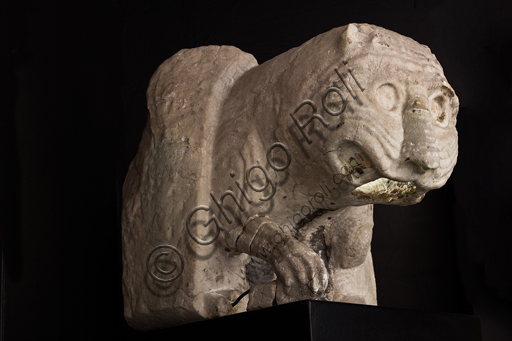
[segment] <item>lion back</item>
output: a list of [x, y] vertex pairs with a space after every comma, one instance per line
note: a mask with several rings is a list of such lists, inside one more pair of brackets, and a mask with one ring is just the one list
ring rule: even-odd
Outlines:
[[[186, 218], [197, 206], [209, 204], [211, 183], [213, 146], [222, 105], [234, 82], [244, 73], [258, 64], [253, 56], [231, 46], [209, 46], [182, 50], [164, 62], [152, 76], [147, 92], [147, 99], [149, 114], [136, 157], [130, 165], [123, 189], [122, 226], [124, 314], [131, 327], [145, 330], [170, 326], [216, 316], [220, 313], [209, 310], [214, 306], [207, 302], [216, 296], [226, 307], [226, 313], [234, 312], [225, 297], [243, 292], [247, 285], [245, 279], [234, 271], [221, 272], [222, 268], [240, 268], [244, 265], [240, 257], [228, 257], [218, 241], [205, 245], [195, 242], [187, 231]], [[196, 232], [215, 228], [214, 223]]]

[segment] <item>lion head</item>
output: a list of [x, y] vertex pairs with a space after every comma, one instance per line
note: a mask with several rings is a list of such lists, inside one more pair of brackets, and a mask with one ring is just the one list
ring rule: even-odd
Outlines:
[[[310, 73], [314, 75], [302, 83], [291, 97], [297, 104], [299, 98], [311, 98], [309, 105], [319, 116], [306, 127], [304, 123], [312, 112], [303, 109], [305, 102], [291, 115], [296, 124], [303, 121], [303, 133], [302, 150], [293, 154], [302, 165], [323, 164], [323, 169], [318, 168], [311, 173], [321, 174], [344, 188], [335, 205], [362, 205], [374, 203], [408, 205], [421, 201], [427, 191], [443, 186], [451, 174], [456, 162], [458, 150], [456, 124], [459, 103], [458, 98], [444, 76], [442, 67], [428, 47], [394, 32], [369, 24], [351, 24], [334, 30], [313, 39], [299, 48], [293, 61], [298, 71], [285, 76], [287, 83], [297, 84], [295, 73], [304, 72], [304, 68], [297, 67], [303, 62], [312, 65]], [[317, 64], [311, 62], [313, 54], [309, 50], [325, 57]], [[283, 132], [281, 138], [292, 144], [289, 132]], [[290, 126], [296, 129], [293, 123], [289, 121], [281, 126]], [[306, 149], [308, 157], [301, 157]]]

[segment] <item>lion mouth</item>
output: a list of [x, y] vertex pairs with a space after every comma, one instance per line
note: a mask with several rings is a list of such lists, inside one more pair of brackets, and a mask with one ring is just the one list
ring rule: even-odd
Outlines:
[[344, 199], [356, 205], [375, 204], [398, 205], [410, 205], [418, 203], [423, 199], [429, 188], [423, 185], [423, 181], [425, 174], [421, 177], [411, 170], [409, 163], [403, 164], [399, 164], [395, 167], [384, 167], [376, 161], [358, 146], [349, 143], [345, 143], [338, 148], [336, 153], [328, 156], [332, 158], [333, 169], [340, 171], [333, 180], [337, 184], [343, 182], [347, 185], [345, 194], [349, 196]]
[[402, 182], [393, 180], [386, 178], [378, 178], [378, 179], [362, 185], [354, 189], [351, 193], [354, 196], [358, 199], [366, 201], [370, 203], [393, 204], [409, 204], [413, 201], [416, 202], [422, 199], [423, 195], [418, 198], [419, 190], [413, 182]]

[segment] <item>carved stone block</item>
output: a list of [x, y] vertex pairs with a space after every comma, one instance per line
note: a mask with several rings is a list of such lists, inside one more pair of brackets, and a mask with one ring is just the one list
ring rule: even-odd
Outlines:
[[252, 309], [306, 299], [339, 301], [376, 305], [376, 290], [370, 246], [373, 224], [373, 204], [411, 205], [420, 202], [428, 191], [443, 186], [451, 174], [457, 158], [456, 116], [458, 111], [458, 98], [444, 76], [443, 69], [429, 48], [394, 32], [368, 24], [350, 24], [327, 32], [260, 65], [251, 55], [229, 46], [210, 46], [180, 51], [161, 65], [152, 77], [147, 93], [149, 116], [137, 154], [130, 166], [123, 189], [123, 289], [126, 319], [133, 328], [148, 330], [246, 311], [248, 302]]

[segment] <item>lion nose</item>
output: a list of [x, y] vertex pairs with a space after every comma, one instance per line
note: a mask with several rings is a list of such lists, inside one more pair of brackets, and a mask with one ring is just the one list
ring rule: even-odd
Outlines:
[[439, 166], [440, 160], [433, 127], [432, 122], [432, 117], [425, 103], [428, 103], [425, 96], [417, 95], [412, 97], [403, 115], [404, 140], [402, 146], [402, 155], [406, 161], [411, 161], [417, 166], [416, 169], [420, 172], [437, 169]]

